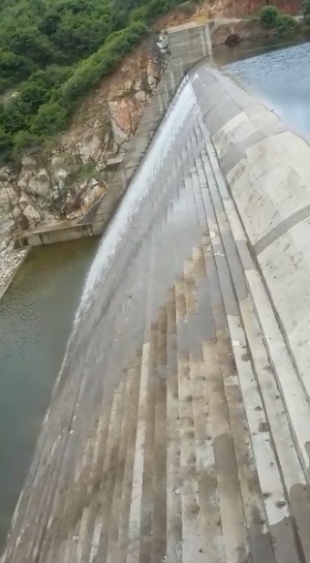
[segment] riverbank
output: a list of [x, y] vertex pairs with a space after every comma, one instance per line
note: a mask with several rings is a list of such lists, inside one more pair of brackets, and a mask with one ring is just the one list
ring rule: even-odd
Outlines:
[[228, 19], [222, 18], [218, 18], [210, 22], [211, 38], [213, 47], [215, 48], [226, 44], [228, 48], [233, 47], [242, 42], [249, 44], [254, 41], [261, 40], [272, 41], [286, 42], [308, 40], [310, 33], [310, 28], [308, 24], [304, 24], [301, 17], [294, 18], [300, 25], [293, 31], [282, 34], [275, 28], [267, 28], [262, 26], [256, 18], [248, 19], [238, 19], [234, 18]]
[[[86, 276], [97, 249], [98, 239], [90, 238], [79, 241], [35, 248], [23, 260], [0, 301], [0, 364], [1, 368], [0, 387], [0, 541], [0, 555], [14, 510], [33, 455], [35, 446], [45, 412], [50, 402], [51, 393], [58, 373], [79, 304]], [[18, 252], [8, 248], [7, 253], [12, 252], [12, 258], [16, 260]]]
[[18, 249], [14, 248], [14, 243], [8, 238], [6, 238], [0, 242], [0, 300], [9, 286], [16, 273], [22, 264], [30, 250], [29, 248], [23, 249]]

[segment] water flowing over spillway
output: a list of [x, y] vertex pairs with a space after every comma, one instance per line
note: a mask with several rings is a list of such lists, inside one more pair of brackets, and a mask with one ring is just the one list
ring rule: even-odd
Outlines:
[[[164, 122], [156, 133], [152, 148], [147, 158], [142, 164], [125, 196], [121, 206], [112, 222], [107, 233], [103, 238], [96, 257], [93, 263], [85, 285], [81, 301], [81, 313], [88, 304], [89, 298], [93, 299], [93, 293], [98, 291], [95, 286], [104, 284], [114, 257], [120, 249], [125, 253], [124, 247], [130, 232], [130, 244], [132, 244], [131, 235], [138, 217], [149, 203], [149, 200], [154, 200], [154, 194], [149, 193], [154, 189], [154, 180], [160, 171], [162, 161], [166, 158], [169, 148], [175, 141], [179, 134], [183, 134], [186, 129], [185, 121], [191, 118], [196, 100], [192, 89], [187, 79], [184, 79], [180, 87], [176, 98], [169, 109]], [[147, 214], [145, 221], [154, 219]], [[178, 103], [179, 96], [182, 96], [182, 104]], [[139, 231], [134, 238], [139, 240]], [[148, 229], [147, 225], [143, 229]]]
[[[295, 563], [310, 560], [310, 502], [306, 464], [310, 411], [264, 285], [250, 251], [244, 228], [222, 173], [212, 139], [217, 118], [223, 124], [219, 134], [224, 152], [231, 147], [224, 137], [241, 125], [240, 154], [264, 140], [265, 129], [254, 130], [261, 114], [266, 117], [268, 133], [277, 136], [282, 130], [274, 116], [246, 99], [249, 115], [223, 96], [219, 101], [216, 84], [226, 92], [238, 89], [201, 63], [184, 79], [99, 248], [85, 285], [74, 328], [30, 470], [14, 516], [2, 563], [100, 563], [203, 563], [246, 562]], [[229, 174], [238, 164], [240, 156], [236, 150], [223, 162]], [[210, 91], [207, 109], [201, 100]], [[300, 398], [297, 414], [295, 392]], [[209, 115], [210, 129], [206, 125], [205, 115]], [[282, 383], [295, 381], [297, 386]]]

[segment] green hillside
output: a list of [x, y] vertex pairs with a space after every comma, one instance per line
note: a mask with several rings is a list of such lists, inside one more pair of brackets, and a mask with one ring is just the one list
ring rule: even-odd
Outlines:
[[[40, 145], [47, 138], [62, 130], [73, 111], [84, 95], [104, 76], [113, 70], [123, 57], [148, 31], [148, 25], [158, 16], [168, 11], [177, 4], [177, 0], [3, 0], [0, 9], [0, 124], [0, 160], [4, 162], [17, 157], [29, 145]], [[17, 94], [9, 95], [17, 90]]]

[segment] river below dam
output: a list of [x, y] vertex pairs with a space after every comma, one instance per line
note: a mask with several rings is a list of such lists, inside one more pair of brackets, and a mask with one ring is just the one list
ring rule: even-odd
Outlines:
[[0, 302], [0, 546], [3, 545], [14, 508], [33, 454], [42, 421], [61, 362], [72, 325], [74, 314], [78, 306], [84, 280], [94, 256], [98, 242], [95, 238], [45, 247], [38, 247], [32, 250]]
[[[15, 505], [31, 460], [42, 421], [57, 374], [59, 370], [87, 274], [98, 246], [98, 240], [86, 239], [76, 242], [37, 248], [31, 251], [0, 303], [0, 551], [4, 542]], [[306, 71], [310, 66], [310, 42], [278, 49], [273, 45], [264, 46], [258, 44], [247, 50], [242, 46], [232, 50], [220, 50], [215, 56], [216, 61], [241, 84], [255, 93], [260, 100], [281, 116], [286, 125], [310, 141], [310, 74]]]

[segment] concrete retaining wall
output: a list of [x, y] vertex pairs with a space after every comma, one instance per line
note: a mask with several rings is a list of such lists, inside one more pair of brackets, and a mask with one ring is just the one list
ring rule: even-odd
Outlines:
[[295, 365], [310, 396], [310, 146], [297, 135], [285, 128], [275, 114], [241, 89], [226, 76], [204, 65], [199, 65], [190, 72], [190, 78], [202, 113], [238, 211], [248, 237], [248, 244], [258, 263], [280, 325]]
[[30, 247], [50, 244], [62, 242], [79, 239], [95, 235], [92, 225], [88, 223], [89, 224], [78, 225], [80, 224], [72, 224], [64, 226], [59, 224], [54, 227], [44, 229], [44, 228], [39, 229], [29, 234], [28, 239], [28, 243]]

